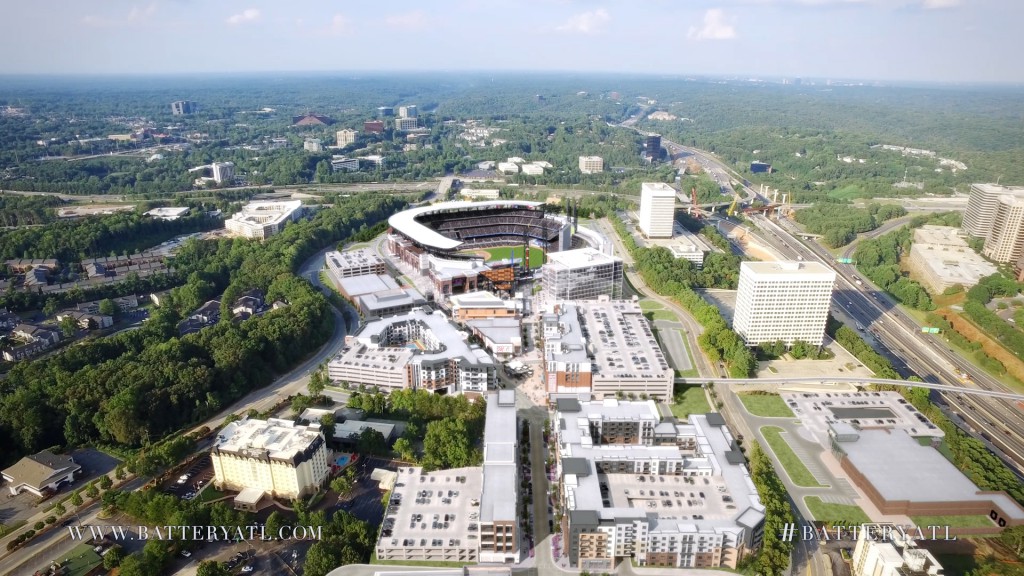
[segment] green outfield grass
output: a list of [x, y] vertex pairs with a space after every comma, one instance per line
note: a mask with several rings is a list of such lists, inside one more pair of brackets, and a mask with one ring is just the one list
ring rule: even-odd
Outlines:
[[[481, 250], [490, 254], [488, 262], [504, 261], [508, 262], [511, 253], [515, 259], [521, 259], [523, 255], [523, 246], [516, 246], [514, 247], [496, 247]], [[538, 268], [544, 263], [545, 255], [543, 250], [539, 248], [530, 246], [530, 265], [531, 269]]]

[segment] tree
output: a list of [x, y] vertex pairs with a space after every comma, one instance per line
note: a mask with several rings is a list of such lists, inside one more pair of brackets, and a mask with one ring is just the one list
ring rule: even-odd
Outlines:
[[119, 546], [114, 546], [104, 554], [103, 561], [103, 566], [108, 570], [118, 567], [121, 563], [125, 556], [123, 549]]
[[109, 476], [110, 475], [102, 475], [99, 481], [99, 485], [101, 489], [105, 490], [109, 490], [112, 486], [113, 482]]
[[111, 299], [107, 298], [100, 301], [98, 305], [98, 312], [103, 315], [115, 317], [120, 314], [120, 307]]
[[431, 470], [464, 467], [472, 465], [474, 457], [466, 424], [463, 420], [454, 417], [450, 417], [442, 420], [431, 422], [427, 425], [427, 430], [423, 441], [424, 449], [423, 459], [424, 467]]
[[63, 516], [68, 512], [63, 504], [57, 504], [57, 505], [54, 509], [54, 513], [59, 517]]
[[231, 572], [223, 563], [211, 560], [204, 560], [199, 565], [196, 572], [196, 576], [231, 576]]
[[99, 495], [99, 491], [97, 487], [95, 482], [88, 484], [86, 490], [86, 494], [90, 499], [95, 498]]
[[327, 383], [322, 371], [318, 369], [311, 374], [307, 387], [311, 397], [318, 398], [323, 392]]
[[325, 414], [319, 419], [319, 423], [324, 430], [333, 431], [335, 427], [336, 423], [336, 419], [334, 414]]
[[302, 413], [312, 405], [312, 400], [311, 398], [300, 393], [298, 394], [292, 399], [291, 406], [293, 413], [297, 415]]
[[335, 551], [333, 546], [329, 546], [324, 542], [315, 542], [309, 549], [306, 556], [303, 572], [305, 576], [326, 576], [330, 571], [339, 566], [341, 562], [341, 558]]
[[344, 474], [333, 479], [330, 483], [330, 488], [341, 496], [345, 494], [351, 490], [353, 486], [353, 481]]
[[388, 450], [387, 441], [383, 434], [377, 430], [372, 428], [365, 428], [359, 436], [357, 443], [357, 451], [362, 454], [379, 455], [387, 454]]
[[1000, 534], [999, 539], [1017, 555], [1019, 559], [1024, 560], [1024, 525], [1006, 528]]
[[124, 464], [118, 464], [115, 470], [115, 477], [119, 480], [123, 480], [126, 476], [126, 472]]
[[403, 436], [397, 440], [394, 445], [394, 449], [399, 455], [402, 460], [409, 462], [415, 462], [415, 451], [412, 443], [408, 439]]
[[76, 334], [78, 327], [76, 320], [72, 316], [68, 315], [60, 319], [59, 325], [61, 332], [65, 338], [71, 338]]
[[51, 297], [46, 300], [46, 301], [43, 307], [43, 314], [46, 316], [51, 316], [57, 312], [60, 308], [60, 304], [55, 298]]
[[271, 538], [276, 538], [281, 534], [284, 527], [290, 526], [290, 524], [280, 512], [274, 511], [267, 518], [265, 526], [265, 533]]
[[79, 490], [75, 490], [72, 495], [70, 501], [72, 505], [77, 507], [82, 505], [84, 501]]

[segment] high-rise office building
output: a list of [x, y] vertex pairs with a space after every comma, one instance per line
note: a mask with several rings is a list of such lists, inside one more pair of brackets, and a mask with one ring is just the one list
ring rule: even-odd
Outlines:
[[733, 328], [748, 346], [781, 340], [789, 346], [798, 339], [814, 345], [822, 345], [826, 322], [836, 275], [835, 271], [818, 262], [784, 261], [780, 262], [741, 262], [740, 275], [733, 324]]
[[416, 105], [407, 105], [399, 107], [399, 116], [402, 118], [414, 118], [418, 116], [418, 110]]
[[1024, 205], [1024, 195], [1003, 195], [998, 198], [993, 216], [993, 220], [983, 248], [983, 255], [997, 262], [1016, 262], [1024, 253]]
[[218, 183], [229, 182], [234, 178], [235, 170], [235, 166], [233, 162], [215, 162], [211, 164], [213, 180]]
[[647, 238], [672, 238], [674, 225], [674, 214], [677, 191], [666, 183], [642, 183], [641, 190], [641, 198], [639, 216], [639, 228]]
[[354, 130], [348, 129], [338, 130], [336, 134], [337, 142], [337, 146], [344, 147], [352, 144], [356, 142], [357, 132]]
[[1013, 187], [987, 183], [971, 184], [968, 203], [963, 219], [962, 228], [968, 235], [976, 237], [987, 238], [992, 230], [997, 206], [1000, 197], [1007, 195], [1024, 197], [1024, 187], [1020, 186]]
[[603, 295], [616, 299], [621, 298], [623, 277], [623, 263], [620, 258], [602, 253], [592, 248], [584, 248], [552, 253], [548, 255], [548, 260], [542, 268], [543, 289], [549, 301], [595, 299]]
[[387, 106], [381, 106], [377, 108], [377, 113], [378, 117], [387, 117], [394, 116], [394, 111], [393, 107]]
[[197, 107], [196, 103], [192, 101], [176, 101], [171, 103], [171, 109], [172, 115], [185, 115], [192, 114], [196, 111]]
[[418, 127], [418, 119], [415, 117], [407, 117], [403, 118], [395, 118], [395, 130], [400, 131], [404, 131], [413, 130]]
[[653, 161], [659, 160], [661, 156], [661, 134], [649, 134], [645, 140], [645, 148], [644, 155], [648, 157]]

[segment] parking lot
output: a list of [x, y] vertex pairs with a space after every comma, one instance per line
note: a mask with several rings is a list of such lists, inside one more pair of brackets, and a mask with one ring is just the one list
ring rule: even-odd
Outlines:
[[331, 506], [332, 511], [342, 509], [351, 513], [361, 520], [369, 522], [374, 525], [378, 525], [382, 522], [384, 515], [384, 507], [381, 501], [383, 493], [378, 487], [378, 483], [369, 477], [374, 469], [385, 469], [393, 471], [397, 471], [400, 465], [408, 466], [399, 462], [381, 458], [369, 457], [363, 457], [353, 465], [357, 467], [358, 472], [355, 485], [351, 492], [339, 503]]
[[193, 499], [198, 492], [212, 481], [214, 474], [210, 457], [208, 453], [196, 460], [177, 477], [170, 480], [163, 487], [163, 492], [187, 499]]

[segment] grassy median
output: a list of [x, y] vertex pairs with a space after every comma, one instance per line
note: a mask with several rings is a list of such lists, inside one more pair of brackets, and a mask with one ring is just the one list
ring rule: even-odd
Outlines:
[[794, 484], [801, 487], [824, 487], [815, 478], [781, 435], [785, 430], [775, 426], [763, 426], [760, 430], [771, 449], [781, 463], [787, 474]]

